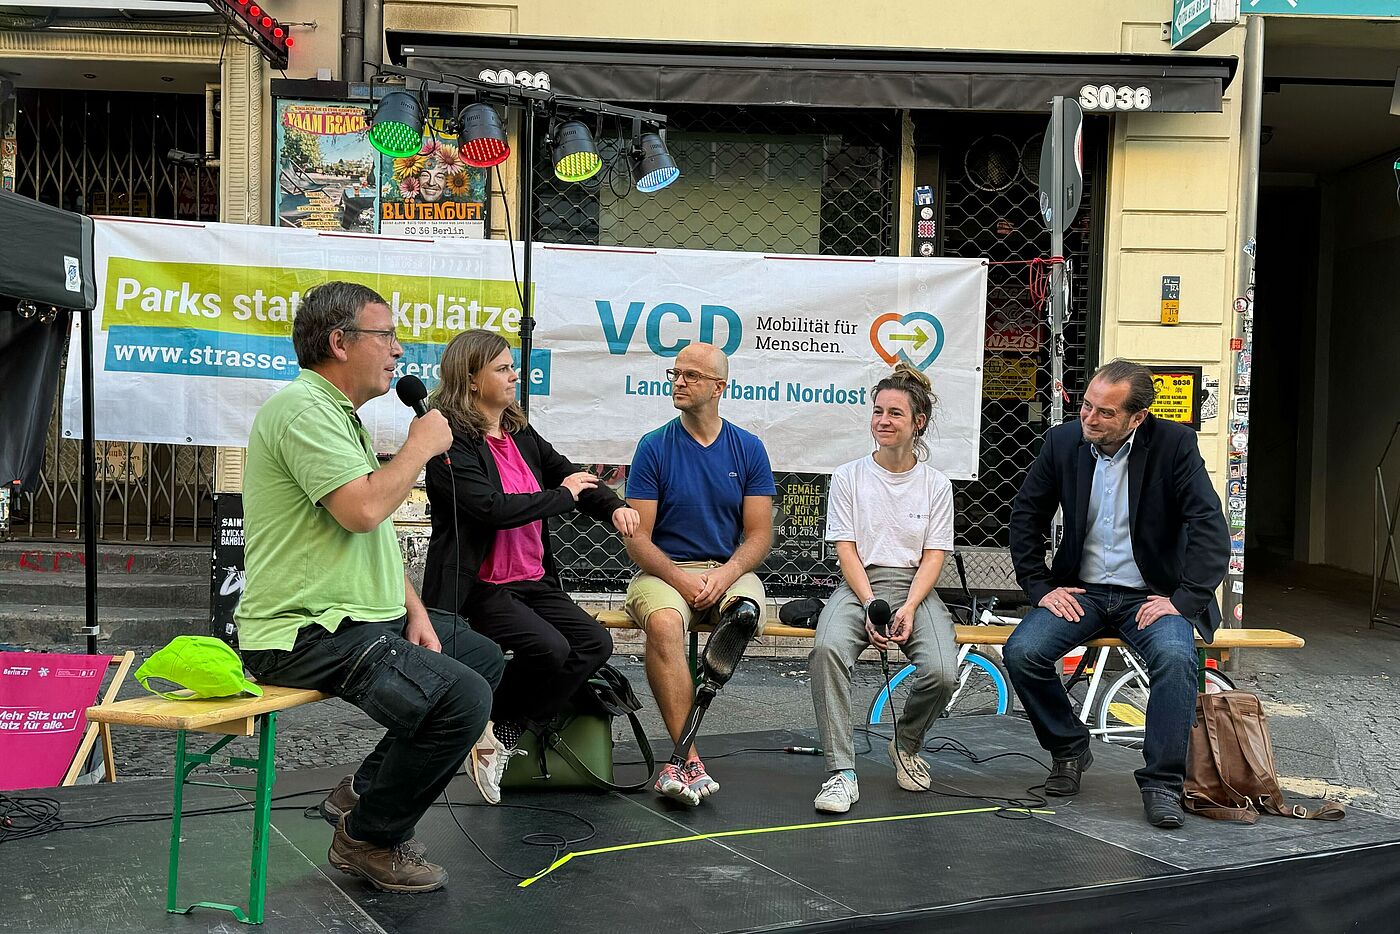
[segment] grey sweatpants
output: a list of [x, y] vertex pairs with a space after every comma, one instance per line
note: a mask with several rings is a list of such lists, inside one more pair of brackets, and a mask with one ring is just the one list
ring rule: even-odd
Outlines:
[[[831, 771], [855, 768], [851, 696], [853, 666], [861, 652], [870, 644], [865, 631], [865, 609], [845, 582], [840, 584], [820, 614], [809, 664], [814, 704], [827, 766]], [[901, 649], [918, 670], [909, 678], [910, 695], [903, 711], [899, 712], [897, 740], [900, 749], [916, 753], [933, 721], [945, 708], [957, 681], [957, 650], [953, 620], [936, 593], [931, 593], [916, 610], [912, 633]], [[886, 600], [894, 611], [906, 601], [916, 569], [871, 567], [865, 569], [875, 597]]]

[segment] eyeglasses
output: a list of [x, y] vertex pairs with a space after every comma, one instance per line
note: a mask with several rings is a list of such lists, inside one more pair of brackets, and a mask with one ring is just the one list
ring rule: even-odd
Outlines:
[[365, 334], [376, 335], [386, 340], [391, 344], [395, 344], [402, 346], [401, 342], [398, 340], [396, 330], [392, 329], [367, 329], [355, 327], [342, 328], [345, 332], [355, 332]]
[[665, 371], [665, 375], [668, 381], [691, 383], [703, 379], [707, 379], [722, 383], [726, 380], [722, 377], [703, 373], [699, 371], [690, 369], [682, 370], [671, 368]]

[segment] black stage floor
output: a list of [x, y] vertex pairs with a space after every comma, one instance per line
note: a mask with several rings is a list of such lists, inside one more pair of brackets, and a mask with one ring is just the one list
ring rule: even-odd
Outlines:
[[[567, 848], [574, 856], [525, 888], [493, 866], [464, 838], [447, 807], [433, 808], [417, 836], [452, 876], [445, 891], [417, 896], [382, 895], [327, 866], [330, 826], [300, 814], [317, 794], [278, 801], [270, 858], [266, 931], [407, 932], [722, 932], [809, 929], [822, 931], [1071, 932], [1393, 931], [1400, 926], [1400, 822], [1357, 810], [1336, 824], [1267, 818], [1250, 827], [1190, 818], [1178, 832], [1147, 826], [1131, 774], [1140, 754], [1100, 743], [1078, 799], [1054, 799], [1031, 818], [1000, 817], [986, 801], [898, 790], [881, 741], [859, 764], [861, 800], [847, 816], [818, 816], [810, 803], [825, 774], [821, 759], [765, 752], [716, 755], [740, 748], [812, 743], [802, 733], [768, 732], [708, 737], [702, 747], [724, 791], [697, 809], [684, 809], [649, 794], [508, 793], [507, 802], [570, 811], [592, 822], [594, 838]], [[168, 823], [152, 822], [64, 832], [0, 846], [0, 925], [7, 931], [247, 931], [219, 911], [174, 917], [163, 912]], [[527, 876], [547, 868], [555, 850], [522, 842], [532, 831], [581, 836], [584, 824], [558, 814], [481, 805], [469, 780], [459, 777], [452, 789], [456, 817], [485, 852], [508, 869]], [[246, 896], [249, 820], [247, 812], [186, 820], [181, 895], [186, 900], [241, 901]], [[1015, 755], [977, 765], [943, 751], [930, 756], [942, 792], [1014, 796], [1044, 779], [1045, 768]], [[169, 782], [136, 781], [55, 791], [69, 820], [169, 810]], [[1037, 752], [1027, 723], [1006, 716], [940, 721], [936, 733], [961, 742], [982, 757], [1008, 752]], [[278, 796], [330, 787], [345, 768], [282, 773], [275, 788]], [[193, 787], [188, 794], [202, 807], [237, 802], [240, 792]]]

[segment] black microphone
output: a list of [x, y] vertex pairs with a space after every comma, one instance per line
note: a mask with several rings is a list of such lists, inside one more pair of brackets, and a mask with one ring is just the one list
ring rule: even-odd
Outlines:
[[[891, 615], [891, 608], [887, 601], [878, 598], [872, 600], [866, 608], [868, 619], [882, 637], [888, 638]], [[887, 651], [881, 648], [880, 654], [883, 671], [888, 681], [889, 672]]]
[[867, 616], [872, 624], [882, 636], [888, 638], [890, 621], [892, 615], [891, 608], [887, 601], [878, 598], [871, 601], [867, 607]]
[[[423, 417], [429, 410], [426, 402], [427, 394], [426, 387], [419, 377], [408, 375], [398, 379], [395, 388], [396, 394], [401, 402], [413, 409], [416, 417]], [[448, 453], [444, 452], [442, 456], [444, 463], [450, 467], [451, 463]]]
[[395, 387], [398, 398], [404, 404], [413, 409], [416, 417], [421, 417], [429, 411], [426, 403], [427, 389], [423, 382], [417, 376], [409, 375], [399, 379]]

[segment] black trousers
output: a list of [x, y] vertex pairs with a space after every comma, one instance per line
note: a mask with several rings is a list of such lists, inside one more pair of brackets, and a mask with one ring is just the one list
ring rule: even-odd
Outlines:
[[246, 667], [264, 683], [322, 691], [346, 699], [389, 731], [356, 771], [353, 787], [362, 797], [347, 819], [347, 832], [355, 839], [390, 848], [411, 838], [416, 824], [453, 777], [489, 720], [493, 691], [500, 682], [505, 665], [501, 649], [448, 611], [428, 610], [443, 651], [438, 654], [403, 639], [406, 618], [382, 624], [347, 620], [332, 634], [317, 624], [302, 628], [292, 650], [252, 650], [241, 653]]
[[493, 719], [525, 725], [549, 723], [571, 697], [612, 655], [612, 638], [605, 628], [570, 599], [554, 579], [548, 576], [541, 580], [513, 582], [499, 585], [479, 582], [474, 586], [465, 609], [474, 629], [514, 653], [495, 697]]

